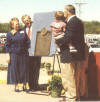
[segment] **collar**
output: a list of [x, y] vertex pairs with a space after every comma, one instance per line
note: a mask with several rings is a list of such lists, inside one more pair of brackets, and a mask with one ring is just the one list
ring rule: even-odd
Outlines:
[[69, 21], [70, 20], [77, 15], [73, 15], [69, 17], [67, 21], [68, 23]]
[[[33, 21], [32, 21], [30, 27], [30, 29], [33, 23]], [[29, 28], [29, 27], [25, 26], [25, 28]]]

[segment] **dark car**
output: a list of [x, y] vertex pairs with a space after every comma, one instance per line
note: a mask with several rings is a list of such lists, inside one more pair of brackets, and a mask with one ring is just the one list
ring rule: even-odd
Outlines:
[[5, 53], [5, 49], [4, 44], [0, 44], [0, 53]]

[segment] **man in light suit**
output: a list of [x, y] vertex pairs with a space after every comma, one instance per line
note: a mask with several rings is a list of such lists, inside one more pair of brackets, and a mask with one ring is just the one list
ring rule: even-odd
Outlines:
[[[41, 61], [41, 57], [37, 56], [29, 56], [29, 63], [28, 67], [29, 71], [29, 87], [30, 89], [28, 90], [32, 91], [39, 90], [38, 79], [39, 81], [39, 74]], [[25, 25], [25, 26], [22, 30], [26, 33], [30, 41], [31, 37], [32, 29], [32, 24], [31, 17], [29, 15], [25, 15], [23, 16], [22, 17], [22, 21]]]
[[[74, 101], [78, 99], [79, 101], [80, 97], [80, 91], [79, 87], [80, 81], [79, 83], [80, 77], [81, 60], [82, 62], [84, 59], [85, 54], [84, 49], [85, 45], [84, 38], [84, 29], [82, 21], [78, 18], [76, 17], [75, 13], [75, 9], [73, 5], [66, 5], [64, 11], [64, 15], [67, 21], [66, 31], [64, 37], [55, 41], [60, 47], [61, 51], [61, 67], [62, 83], [66, 93], [66, 100], [69, 101]], [[77, 51], [75, 52], [70, 52], [68, 45], [70, 43], [75, 47]]]

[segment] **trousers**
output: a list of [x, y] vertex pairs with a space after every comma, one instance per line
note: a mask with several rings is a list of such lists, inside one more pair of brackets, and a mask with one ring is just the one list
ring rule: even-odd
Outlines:
[[80, 97], [80, 88], [79, 90], [80, 83], [80, 72], [81, 68], [80, 70], [81, 64], [81, 62], [79, 61], [75, 61], [77, 62], [65, 63], [61, 63], [61, 71], [62, 83], [65, 90], [66, 98], [68, 98], [70, 101], [70, 99], [73, 100], [77, 100], [75, 99]]

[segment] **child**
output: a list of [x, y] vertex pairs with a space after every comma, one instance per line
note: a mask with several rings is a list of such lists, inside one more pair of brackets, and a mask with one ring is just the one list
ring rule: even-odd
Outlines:
[[[64, 21], [64, 13], [62, 11], [58, 11], [55, 13], [55, 17], [56, 21], [55, 21], [50, 24], [51, 30], [55, 40], [62, 38], [64, 35], [65, 30], [66, 32], [66, 23]], [[69, 45], [70, 52], [77, 52], [77, 51], [74, 46], [72, 46], [71, 42]], [[57, 51], [60, 52], [60, 50], [61, 49], [57, 48]]]

